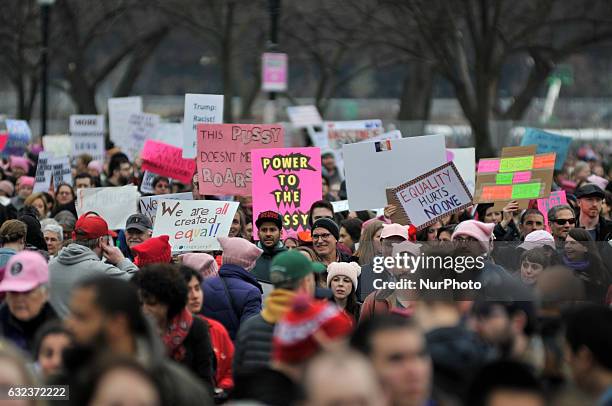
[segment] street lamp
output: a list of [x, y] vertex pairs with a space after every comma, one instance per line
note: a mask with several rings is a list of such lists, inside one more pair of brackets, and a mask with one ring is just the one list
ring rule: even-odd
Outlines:
[[[267, 47], [266, 46], [268, 52], [273, 52], [277, 51], [278, 45], [278, 22], [280, 14], [281, 4], [281, 0], [268, 0], [268, 11], [270, 18], [270, 26]], [[271, 123], [276, 121], [276, 108], [275, 104], [276, 94], [275, 90], [268, 93], [268, 100], [264, 107], [263, 121], [266, 123]]]
[[41, 139], [47, 132], [47, 104], [48, 82], [48, 43], [49, 21], [50, 8], [55, 2], [55, 0], [37, 0], [41, 8], [41, 25], [42, 47], [41, 61], [42, 65], [41, 76], [41, 98], [40, 102], [41, 110], [40, 118], [41, 122]]

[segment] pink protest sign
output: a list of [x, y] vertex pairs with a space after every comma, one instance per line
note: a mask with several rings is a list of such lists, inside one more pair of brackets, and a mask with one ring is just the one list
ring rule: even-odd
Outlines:
[[[257, 192], [253, 197], [253, 223], [261, 212], [271, 210], [281, 214], [284, 229], [300, 231], [307, 229], [309, 207], [316, 201], [321, 199], [322, 193], [320, 148], [279, 148], [275, 149], [262, 149], [254, 150], [252, 154], [252, 166], [253, 184]], [[253, 236], [257, 239], [257, 231], [254, 223], [253, 228]]]
[[145, 143], [141, 156], [143, 161], [142, 168], [143, 171], [149, 171], [153, 173], [175, 179], [185, 184], [190, 184], [195, 170], [195, 162], [191, 159], [182, 159], [182, 149], [157, 141], [148, 139]]
[[537, 207], [540, 212], [544, 215], [544, 221], [546, 226], [546, 230], [550, 232], [550, 229], [548, 225], [548, 212], [550, 208], [564, 204], [567, 204], [566, 191], [555, 191], [550, 193], [550, 196], [547, 198], [543, 198], [537, 199]]
[[281, 92], [287, 90], [288, 55], [284, 53], [264, 53], [262, 56], [262, 90], [272, 92], [276, 91]]
[[197, 153], [196, 160], [200, 194], [215, 195], [239, 195], [246, 196], [251, 195], [252, 176], [251, 171], [251, 151], [264, 148], [278, 148], [284, 146], [284, 130], [281, 125], [247, 124], [198, 124], [197, 129]]

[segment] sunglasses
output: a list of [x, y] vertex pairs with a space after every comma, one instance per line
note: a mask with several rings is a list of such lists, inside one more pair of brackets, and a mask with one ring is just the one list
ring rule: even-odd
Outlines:
[[557, 225], [561, 226], [567, 224], [565, 223], [569, 223], [571, 225], [575, 224], [576, 223], [576, 219], [575, 218], [571, 218], [569, 219], [555, 219], [554, 221]]

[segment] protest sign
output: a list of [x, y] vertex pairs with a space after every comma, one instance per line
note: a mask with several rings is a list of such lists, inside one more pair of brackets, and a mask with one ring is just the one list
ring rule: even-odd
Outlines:
[[110, 230], [124, 229], [129, 216], [138, 211], [138, 202], [140, 195], [137, 190], [137, 187], [132, 185], [119, 187], [87, 188], [82, 188], [77, 190], [77, 196], [76, 209], [79, 216], [87, 212], [91, 211], [95, 212], [105, 219]]
[[495, 210], [501, 210], [510, 200], [518, 200], [520, 208], [526, 208], [530, 199], [549, 197], [555, 163], [555, 153], [536, 154], [536, 145], [531, 146], [507, 147], [502, 149], [501, 158], [495, 158], [481, 159], [478, 164], [474, 199], [475, 203], [495, 202]]
[[448, 162], [453, 161], [471, 194], [474, 194], [475, 182], [475, 148], [452, 148], [446, 150], [447, 158]]
[[351, 211], [367, 210], [383, 207], [387, 205], [386, 189], [396, 187], [407, 179], [414, 178], [441, 165], [446, 162], [445, 139], [442, 135], [427, 136], [404, 138], [397, 140], [391, 140], [348, 144], [343, 146], [347, 194]]
[[403, 224], [412, 224], [420, 230], [438, 221], [443, 217], [461, 211], [472, 204], [472, 197], [453, 162], [448, 162], [399, 186], [392, 189], [399, 204], [398, 209], [403, 210], [409, 222]]
[[401, 139], [402, 135], [400, 131], [398, 130], [395, 130], [388, 132], [379, 135], [359, 142], [372, 142], [390, 140], [394, 140]]
[[548, 211], [552, 208], [556, 206], [563, 205], [567, 205], [567, 200], [566, 193], [563, 189], [562, 191], [557, 191], [551, 192], [549, 198], [542, 198], [537, 200], [537, 207], [539, 211], [543, 214], [544, 218], [544, 222], [546, 230], [550, 232], [550, 228], [548, 224]]
[[264, 148], [276, 148], [284, 146], [284, 128], [279, 125], [251, 124], [223, 124], [211, 125], [199, 124], [197, 138], [197, 164], [199, 187], [200, 194], [217, 195], [251, 195], [251, 151]]
[[140, 192], [146, 194], [154, 194], [153, 183], [155, 179], [158, 175], [149, 171], [145, 171], [140, 185]]
[[293, 126], [297, 128], [305, 128], [311, 126], [323, 126], [323, 121], [319, 112], [315, 105], [306, 105], [304, 106], [291, 106], [287, 107], [287, 113], [290, 120]]
[[167, 144], [152, 140], [147, 140], [141, 155], [143, 161], [142, 170], [149, 171], [167, 177], [176, 179], [185, 184], [190, 184], [195, 170], [195, 162], [191, 159], [186, 159], [182, 158], [182, 153], [181, 149]]
[[315, 126], [307, 126], [307, 132], [310, 138], [313, 145], [322, 149], [329, 148], [328, 143], [327, 134], [323, 127]]
[[288, 56], [284, 53], [276, 53], [268, 52], [262, 54], [262, 91], [267, 92], [283, 92], [287, 90], [288, 74]]
[[349, 209], [348, 200], [341, 200], [343, 201], [338, 201], [330, 202], [332, 205], [334, 212], [334, 213], [338, 213], [342, 212], [349, 211]]
[[105, 128], [103, 115], [70, 115], [69, 127], [72, 155], [73, 159], [82, 154], [87, 154], [91, 156], [94, 161], [104, 161], [105, 156], [104, 133]]
[[12, 120], [8, 119], [5, 120], [8, 136], [6, 143], [2, 151], [2, 155], [6, 157], [12, 155], [21, 156], [26, 152], [28, 143], [30, 143], [32, 136], [31, 130], [26, 120]]
[[158, 141], [180, 148], [183, 148], [183, 127], [184, 127], [182, 123], [159, 123], [156, 131], [151, 138]]
[[540, 154], [545, 153], [552, 152], [556, 153], [555, 169], [558, 170], [562, 169], [568, 152], [569, 147], [572, 141], [571, 137], [555, 134], [532, 128], [526, 128], [521, 142], [521, 146], [537, 144], [537, 148], [536, 153]]
[[[275, 149], [260, 149], [252, 151], [252, 174], [253, 182], [257, 187], [257, 192], [253, 196], [253, 219], [255, 220], [262, 211], [272, 210], [280, 213], [285, 230], [302, 231], [308, 229], [308, 213], [311, 205], [322, 198], [321, 165], [320, 148], [277, 148]], [[253, 223], [253, 236], [257, 236], [257, 227]]]
[[72, 186], [72, 174], [70, 161], [69, 157], [65, 156], [63, 157], [57, 157], [52, 159], [51, 162], [53, 174], [53, 178], [54, 188], [61, 184], [67, 184]]
[[224, 95], [198, 94], [185, 94], [183, 130], [183, 149], [182, 154], [183, 158], [188, 158], [192, 159], [196, 157], [197, 144], [196, 139], [197, 126], [202, 123], [209, 124], [218, 124], [223, 123], [224, 99]]
[[72, 146], [71, 141], [69, 135], [45, 135], [42, 139], [43, 146], [44, 150], [50, 153], [56, 157], [64, 156], [68, 156], [72, 151]]
[[69, 124], [69, 133], [72, 135], [104, 135], [104, 131], [105, 127], [104, 122], [104, 115], [70, 115]]
[[383, 133], [382, 121], [377, 119], [375, 120], [362, 120], [350, 121], [328, 122], [325, 123], [324, 129], [327, 135], [328, 145], [331, 149], [340, 150], [344, 144], [354, 143], [370, 139]]
[[156, 132], [159, 124], [159, 116], [155, 114], [141, 113], [135, 113], [129, 116], [128, 132], [129, 136], [126, 143], [123, 146], [124, 151], [129, 158], [133, 161], [140, 153], [147, 139], [151, 139]]
[[33, 188], [33, 192], [47, 192], [50, 188], [53, 171], [53, 156], [51, 153], [44, 151], [39, 152], [38, 160], [36, 170], [35, 179], [35, 183]]
[[142, 99], [139, 95], [134, 97], [114, 98], [110, 98], [108, 102], [109, 126], [110, 138], [117, 145], [125, 145], [130, 135], [129, 132], [129, 121], [131, 114], [142, 113]]
[[221, 250], [217, 237], [228, 236], [233, 219], [239, 204], [238, 202], [230, 202], [206, 200], [170, 200], [162, 199], [158, 201], [153, 236], [168, 235], [173, 252]]
[[192, 200], [192, 196], [191, 192], [187, 192], [183, 193], [169, 194], [151, 196], [140, 197], [139, 203], [140, 213], [144, 214], [151, 220], [152, 224], [155, 224], [156, 215], [158, 203], [161, 199], [172, 200]]

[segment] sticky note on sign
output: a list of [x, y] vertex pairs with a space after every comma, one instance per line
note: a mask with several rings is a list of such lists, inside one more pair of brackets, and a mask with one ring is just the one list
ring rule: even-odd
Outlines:
[[532, 182], [534, 183], [518, 184], [513, 185], [512, 190], [512, 194], [511, 199], [535, 199], [539, 197], [541, 186], [541, 182]]
[[536, 169], [554, 168], [555, 164], [555, 160], [556, 154], [554, 153], [550, 153], [548, 154], [544, 154], [535, 156], [533, 167]]
[[510, 200], [512, 195], [512, 186], [483, 186], [482, 190], [481, 199], [485, 201]]
[[513, 174], [511, 173], [505, 173], [501, 174], [497, 174], [496, 177], [496, 184], [499, 185], [505, 185], [512, 184], [513, 182]]
[[[499, 172], [509, 172], [524, 171], [529, 170], [533, 168], [534, 156], [526, 156], [522, 157], [518, 157], [502, 158], [500, 162]], [[553, 163], [554, 166], [554, 160]]]
[[532, 172], [530, 171], [522, 171], [520, 172], [515, 172], [512, 177], [512, 183], [520, 183], [527, 182], [531, 180]]
[[498, 159], [481, 159], [478, 164], [478, 172], [496, 172], [499, 170], [500, 164], [500, 160]]

